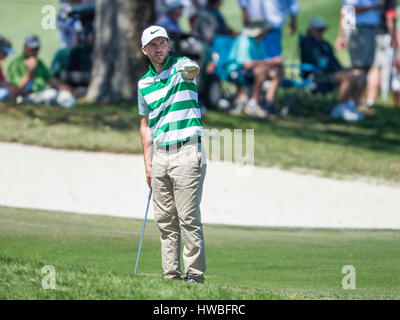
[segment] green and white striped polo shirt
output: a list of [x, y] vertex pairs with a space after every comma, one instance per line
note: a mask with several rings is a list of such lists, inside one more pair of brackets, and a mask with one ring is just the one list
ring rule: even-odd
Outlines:
[[149, 67], [149, 71], [139, 80], [138, 100], [139, 106], [139, 115], [149, 115], [149, 125], [153, 139], [153, 143], [163, 146], [188, 140], [193, 137], [204, 135], [201, 117], [201, 111], [198, 104], [198, 90], [195, 79], [191, 80], [185, 79], [182, 73], [177, 72], [176, 67], [177, 62], [183, 59], [189, 59], [184, 57], [178, 58], [168, 56], [165, 64], [160, 74], [156, 73], [151, 63]]

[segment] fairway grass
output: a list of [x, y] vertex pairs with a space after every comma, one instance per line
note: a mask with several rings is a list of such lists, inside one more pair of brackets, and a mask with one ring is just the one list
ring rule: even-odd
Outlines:
[[[0, 299], [228, 299], [400, 299], [400, 257], [398, 249], [400, 235], [397, 231], [308, 229], [235, 227], [205, 224], [207, 266], [206, 283], [202, 285], [161, 279], [161, 265], [159, 232], [153, 221], [147, 223], [137, 276], [133, 274], [142, 221], [134, 219], [0, 207]], [[356, 270], [356, 290], [345, 290], [341, 288], [342, 279], [345, 275], [340, 272], [345, 265], [353, 265]], [[44, 275], [40, 272], [45, 265], [55, 266], [56, 274], [56, 290], [44, 290], [41, 285]]]
[[[400, 184], [400, 111], [384, 106], [380, 106], [376, 117], [359, 123], [346, 123], [334, 121], [319, 113], [305, 117], [293, 116], [265, 121], [243, 117], [228, 116], [224, 111], [209, 111], [204, 118], [204, 125], [206, 129], [222, 132], [227, 129], [232, 135], [235, 128], [243, 131], [243, 154], [246, 150], [245, 135], [247, 129], [254, 129], [254, 164], [259, 166], [274, 167], [312, 173], [330, 177], [351, 179], [358, 178]], [[142, 154], [137, 107], [132, 105], [112, 106], [80, 106], [67, 110], [58, 107], [34, 106], [8, 106], [0, 104], [0, 141], [13, 142], [63, 149], [138, 154]], [[211, 158], [213, 149], [206, 147], [209, 158]], [[220, 138], [221, 154], [224, 139]]]

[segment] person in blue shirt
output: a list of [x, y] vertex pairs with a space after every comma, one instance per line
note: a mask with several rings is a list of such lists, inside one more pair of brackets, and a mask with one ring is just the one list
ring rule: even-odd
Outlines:
[[172, 0], [167, 3], [167, 5], [166, 12], [156, 21], [156, 25], [164, 27], [168, 32], [180, 33], [184, 33], [180, 25], [179, 24], [179, 18], [181, 17], [183, 10], [183, 5], [181, 1], [182, 0]]
[[[336, 119], [342, 119], [348, 121], [358, 121], [364, 118], [362, 114], [357, 110], [357, 106], [361, 104], [360, 98], [366, 84], [365, 73], [356, 68], [344, 68], [339, 62], [335, 56], [332, 46], [324, 38], [324, 33], [327, 28], [325, 21], [322, 17], [314, 17], [309, 22], [307, 31], [307, 35], [302, 38], [300, 42], [301, 62], [313, 65], [314, 69], [311, 73], [317, 86], [318, 91], [323, 92], [329, 91], [337, 87], [338, 89], [338, 103], [331, 112], [331, 116]], [[306, 72], [303, 76], [308, 76]]]
[[15, 97], [19, 94], [21, 93], [19, 88], [16, 86], [8, 82], [8, 81], [3, 73], [2, 69], [2, 65], [3, 61], [10, 53], [11, 55], [15, 54], [15, 52], [12, 47], [12, 45], [10, 41], [4, 37], [0, 35], [0, 101], [2, 101], [6, 99], [11, 97]]
[[287, 14], [290, 16], [289, 30], [290, 34], [294, 34], [297, 29], [297, 16], [300, 9], [298, 0], [237, 0], [242, 10], [242, 16], [243, 24], [246, 25], [251, 21], [262, 19], [271, 27], [269, 32], [264, 37], [262, 40], [265, 48], [266, 59], [282, 55], [281, 54], [282, 50], [281, 40], [282, 36], [282, 30], [284, 26]]
[[[341, 50], [347, 47], [350, 55], [351, 62], [353, 67], [367, 72], [367, 83], [364, 101], [361, 107], [366, 113], [375, 113], [374, 106], [380, 89], [382, 93], [387, 92], [385, 83], [389, 83], [389, 74], [382, 70], [390, 70], [390, 63], [387, 61], [392, 61], [394, 49], [398, 47], [395, 34], [396, 22], [396, 0], [343, 0], [343, 4], [339, 28], [339, 33], [336, 42], [337, 49]], [[348, 21], [353, 23], [352, 28], [348, 28]], [[381, 80], [384, 86], [380, 88]]]

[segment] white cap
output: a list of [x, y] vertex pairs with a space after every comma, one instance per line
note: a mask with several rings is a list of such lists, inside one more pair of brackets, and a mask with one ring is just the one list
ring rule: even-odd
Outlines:
[[169, 39], [169, 38], [165, 29], [164, 27], [158, 26], [157, 26], [154, 25], [147, 28], [143, 31], [141, 40], [142, 44], [142, 47], [146, 46], [149, 42], [156, 38], [161, 37], [163, 37]]

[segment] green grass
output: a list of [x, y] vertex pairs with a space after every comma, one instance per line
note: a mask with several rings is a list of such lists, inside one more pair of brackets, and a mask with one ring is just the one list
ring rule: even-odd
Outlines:
[[[227, 117], [225, 112], [209, 111], [204, 118], [205, 129], [255, 129], [255, 164], [262, 166], [273, 166], [285, 169], [300, 170], [331, 177], [362, 178], [396, 183], [400, 183], [400, 112], [384, 105], [377, 108], [378, 113], [375, 117], [356, 124], [333, 121], [320, 110], [312, 110], [305, 106], [306, 115], [292, 115], [280, 120], [261, 121], [242, 117]], [[56, 148], [142, 154], [139, 132], [139, 119], [136, 106], [81, 106], [68, 110], [57, 107], [33, 106], [0, 106], [0, 141], [16, 142]]]
[[[206, 283], [202, 285], [193, 285], [160, 279], [161, 271], [159, 232], [152, 220], [147, 224], [137, 276], [133, 274], [142, 221], [133, 219], [0, 207], [0, 299], [400, 299], [400, 270], [398, 246], [400, 235], [397, 231], [308, 229], [239, 227], [204, 225], [206, 245], [207, 264]], [[356, 267], [356, 290], [345, 290], [340, 287], [343, 276], [341, 271], [346, 264]], [[42, 278], [41, 269], [46, 265], [53, 265], [56, 271], [56, 290], [44, 290], [41, 286]]]

